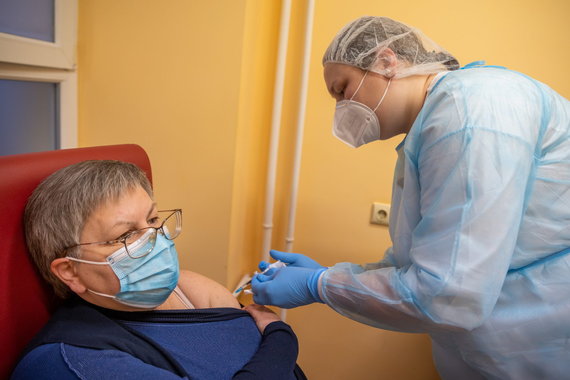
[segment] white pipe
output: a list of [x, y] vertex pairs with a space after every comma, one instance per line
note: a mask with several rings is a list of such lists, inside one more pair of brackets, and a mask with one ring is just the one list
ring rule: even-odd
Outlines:
[[[288, 226], [286, 236], [286, 252], [292, 252], [293, 247], [296, 215], [296, 210], [301, 163], [303, 138], [304, 132], [306, 108], [307, 100], [311, 50], [313, 24], [314, 16], [314, 0], [309, 0], [307, 4], [307, 10], [305, 26], [305, 40], [302, 67], [301, 86], [299, 100], [299, 108], [297, 122], [297, 132], [294, 153], [294, 160], [292, 176], [292, 181], [290, 197]], [[281, 320], [286, 321], [287, 309], [280, 309], [280, 316]]]
[[267, 261], [269, 258], [269, 250], [271, 245], [271, 241], [273, 225], [273, 212], [274, 204], [276, 175], [282, 106], [284, 87], [285, 68], [289, 29], [291, 8], [291, 0], [284, 0], [282, 4], [278, 53], [276, 75], [274, 91], [272, 121], [270, 138], [268, 164], [265, 197], [265, 209], [263, 226], [264, 230], [262, 245], [261, 259]]
[[302, 69], [301, 86], [299, 100], [299, 109], [297, 123], [297, 131], [294, 155], [294, 159], [290, 199], [288, 227], [286, 235], [286, 252], [291, 252], [293, 247], [295, 227], [297, 199], [301, 164], [303, 136], [304, 132], [305, 119], [307, 99], [311, 49], [312, 36], [314, 13], [314, 0], [309, 0], [307, 4], [305, 39], [305, 43], [303, 56]]

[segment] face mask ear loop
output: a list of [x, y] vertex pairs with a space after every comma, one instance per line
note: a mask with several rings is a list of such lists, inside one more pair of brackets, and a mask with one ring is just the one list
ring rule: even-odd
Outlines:
[[350, 99], [350, 101], [352, 101], [354, 97], [357, 93], [363, 84], [364, 80], [368, 73], [368, 71], [365, 71], [365, 73], [360, 82], [356, 90]]
[[87, 289], [87, 291], [91, 293], [96, 295], [105, 297], [113, 299], [117, 299], [116, 298], [115, 296], [102, 293], [94, 291], [90, 289]]
[[72, 257], [66, 256], [67, 259], [73, 261], [83, 263], [98, 265], [110, 265], [110, 263], [106, 262], [98, 262], [86, 260], [84, 260]]
[[392, 80], [392, 78], [390, 78], [386, 87], [385, 91], [377, 105], [374, 109], [373, 111], [376, 112], [376, 111], [379, 107], [383, 101], [385, 97], [386, 96]]

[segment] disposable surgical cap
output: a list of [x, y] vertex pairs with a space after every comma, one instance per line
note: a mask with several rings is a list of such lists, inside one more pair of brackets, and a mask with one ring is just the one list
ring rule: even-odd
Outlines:
[[450, 54], [431, 40], [419, 30], [389, 18], [365, 16], [353, 21], [340, 30], [327, 49], [323, 58], [323, 65], [330, 63], [342, 63], [380, 74], [387, 77], [400, 78], [413, 75], [430, 74], [459, 68], [459, 62]]

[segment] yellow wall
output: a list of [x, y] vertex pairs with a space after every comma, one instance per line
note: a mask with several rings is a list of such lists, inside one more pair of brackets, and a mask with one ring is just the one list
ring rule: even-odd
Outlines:
[[[180, 0], [81, 0], [79, 20], [79, 133], [81, 146], [136, 142], [144, 147], [152, 160], [158, 205], [184, 208], [184, 232], [176, 243], [183, 267], [205, 274], [233, 288], [243, 273], [254, 269], [261, 243], [265, 174], [281, 4], [278, 0], [219, 0], [208, 2]], [[414, 25], [458, 57], [462, 64], [481, 59], [527, 73], [570, 97], [567, 69], [570, 56], [568, 46], [570, 3], [565, 0], [519, 1], [482, 0], [475, 2], [409, 0], [397, 2], [380, 2], [376, 0], [316, 0], [306, 125], [294, 251], [307, 253], [326, 266], [341, 261], [365, 262], [376, 261], [390, 244], [386, 228], [367, 224], [372, 201], [389, 202], [395, 147], [401, 138], [369, 145], [354, 151], [332, 137], [331, 128], [334, 105], [322, 82], [321, 54], [339, 28], [360, 15], [385, 15]], [[323, 305], [313, 305], [289, 311], [288, 320], [300, 337], [300, 363], [311, 379], [436, 379], [427, 336], [387, 332], [361, 325], [342, 317]], [[306, 0], [293, 0], [286, 78], [274, 223], [273, 248], [284, 249], [293, 141], [297, 107]]]
[[234, 166], [238, 113], [245, 2], [224, 1], [222, 9], [204, 2], [178, 1], [157, 2], [153, 0], [85, 0], [80, 2], [78, 55], [79, 79], [79, 141], [81, 146], [121, 143], [137, 143], [145, 148], [153, 165], [155, 189], [159, 205], [164, 208], [181, 207], [184, 212], [184, 233], [177, 241], [182, 265], [206, 274], [221, 282], [226, 281]]

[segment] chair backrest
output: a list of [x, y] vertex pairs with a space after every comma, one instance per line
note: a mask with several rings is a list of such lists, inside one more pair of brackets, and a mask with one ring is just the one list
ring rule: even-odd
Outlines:
[[106, 159], [119, 160], [134, 163], [146, 172], [148, 178], [152, 181], [151, 167], [147, 154], [140, 146], [130, 144], [71, 149], [0, 157], [0, 338], [1, 349], [0, 362], [0, 379], [8, 378], [23, 349], [31, 339], [45, 324], [57, 304], [57, 299], [36, 272], [27, 252], [23, 229], [23, 211], [28, 198], [40, 182], [52, 173], [61, 168], [81, 161], [93, 159]]

